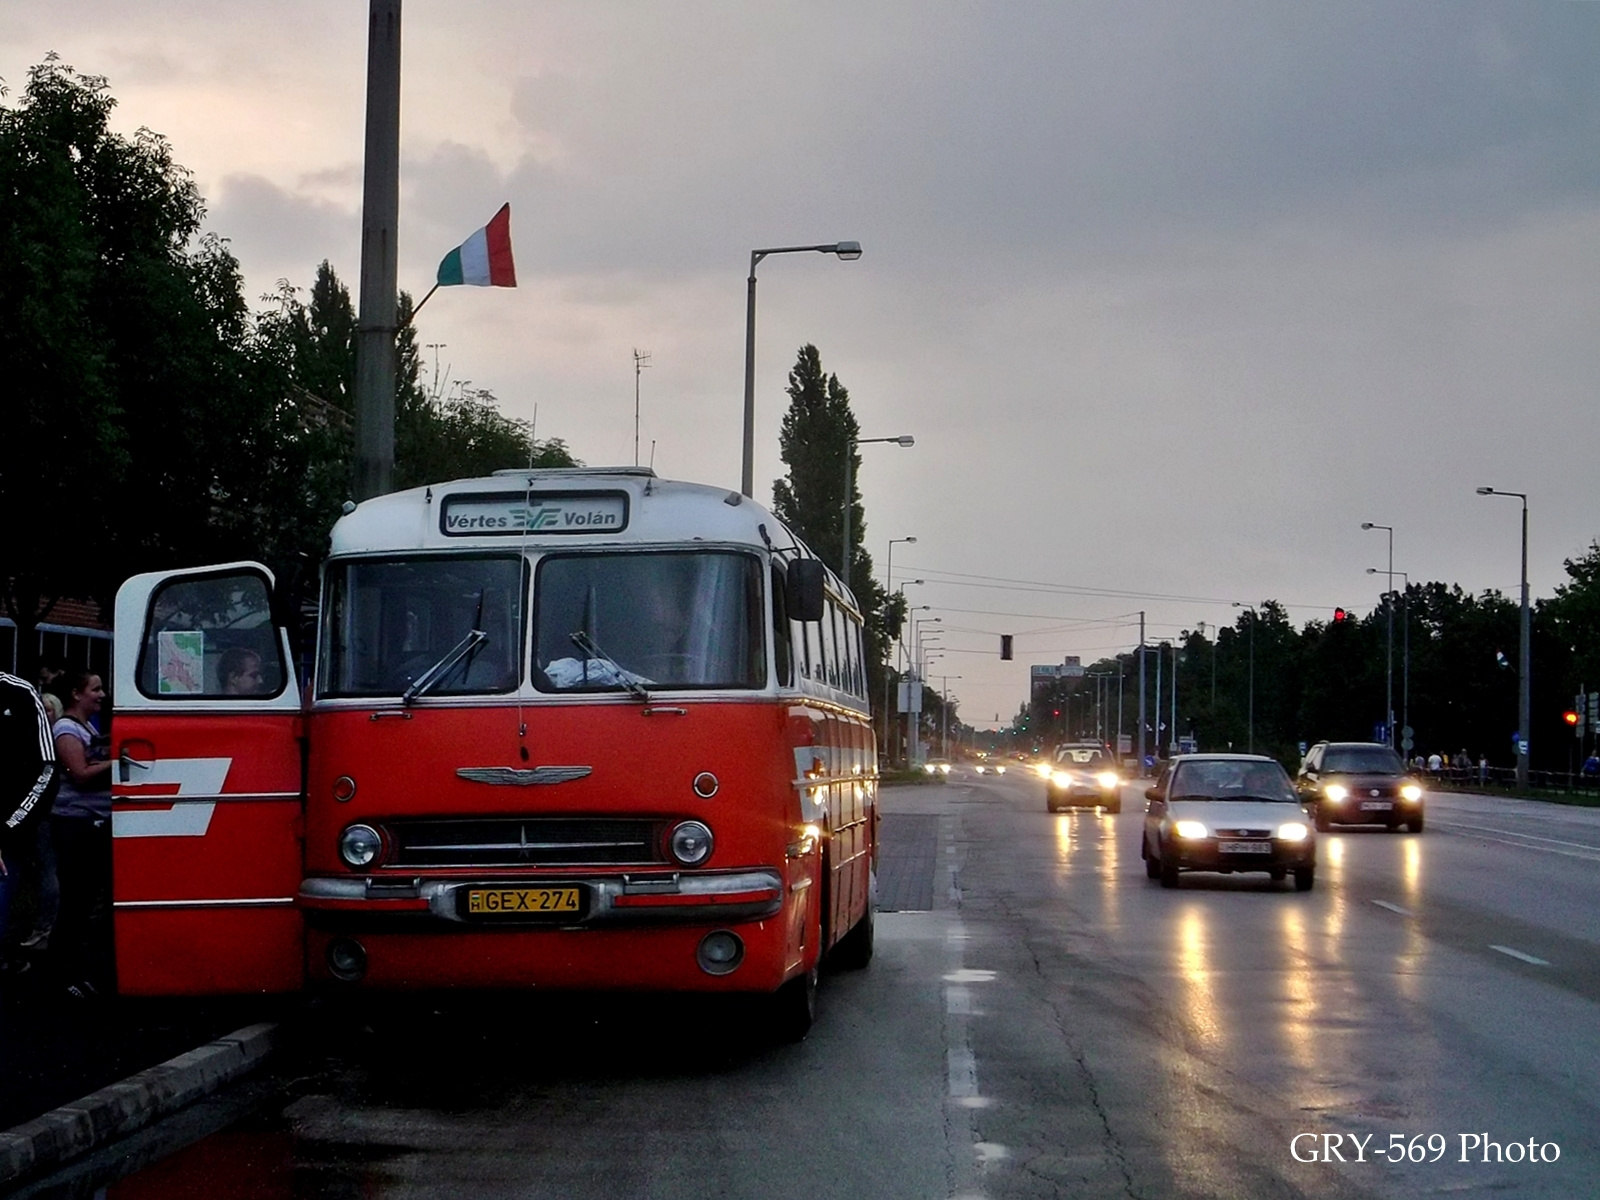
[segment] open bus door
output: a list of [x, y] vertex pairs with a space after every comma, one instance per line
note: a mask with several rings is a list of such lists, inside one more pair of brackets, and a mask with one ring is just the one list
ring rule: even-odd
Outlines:
[[195, 995], [298, 991], [304, 984], [304, 923], [294, 901], [302, 878], [303, 785], [301, 696], [286, 629], [273, 603], [274, 578], [258, 563], [237, 564], [134, 576], [119, 589], [115, 607], [113, 755], [113, 898], [118, 990], [129, 995]]

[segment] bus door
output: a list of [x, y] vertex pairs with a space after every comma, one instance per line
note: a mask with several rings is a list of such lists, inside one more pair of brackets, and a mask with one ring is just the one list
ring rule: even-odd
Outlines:
[[272, 575], [260, 564], [241, 563], [132, 577], [116, 597], [112, 754], [114, 928], [119, 992], [132, 995], [195, 995], [298, 991], [304, 984], [303, 925], [295, 900], [302, 877], [303, 774], [301, 700], [286, 630], [274, 610]]

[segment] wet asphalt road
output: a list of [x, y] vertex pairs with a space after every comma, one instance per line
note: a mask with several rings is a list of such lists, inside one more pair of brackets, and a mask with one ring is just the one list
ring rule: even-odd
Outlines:
[[[1469, 797], [1432, 797], [1423, 836], [1360, 830], [1323, 835], [1317, 889], [1304, 895], [1259, 876], [1185, 876], [1176, 892], [1146, 880], [1137, 852], [1142, 803], [1129, 787], [1122, 815], [1045, 813], [1041, 783], [1016, 773], [886, 792], [885, 901], [919, 910], [882, 914], [877, 957], [868, 971], [826, 978], [818, 1027], [801, 1046], [766, 1047], [736, 1009], [662, 1000], [452, 1001], [368, 1020], [318, 1019], [305, 1049], [280, 1073], [148, 1137], [138, 1153], [151, 1165], [108, 1183], [107, 1200], [193, 1194], [262, 1197], [875, 1197], [1596, 1195], [1600, 1175], [1600, 811]], [[1477, 1142], [1462, 1163], [1462, 1134], [1507, 1146], [1532, 1140], [1558, 1161], [1483, 1163]], [[105, 1161], [32, 1193], [89, 1196], [119, 1171]], [[1346, 1162], [1296, 1162], [1325, 1152], [1334, 1135]], [[1395, 1137], [1425, 1161], [1386, 1161]], [[211, 1121], [226, 1131], [168, 1153]]]

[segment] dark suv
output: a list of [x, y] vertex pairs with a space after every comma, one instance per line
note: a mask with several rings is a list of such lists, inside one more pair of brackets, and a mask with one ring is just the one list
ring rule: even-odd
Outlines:
[[1326, 831], [1334, 824], [1382, 824], [1392, 831], [1404, 827], [1416, 834], [1424, 828], [1424, 792], [1419, 782], [1409, 774], [1394, 749], [1380, 743], [1348, 742], [1321, 742], [1309, 749], [1296, 780], [1296, 789], [1319, 831]]

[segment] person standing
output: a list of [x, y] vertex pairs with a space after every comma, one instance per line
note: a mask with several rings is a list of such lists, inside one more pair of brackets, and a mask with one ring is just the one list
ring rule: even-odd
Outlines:
[[65, 711], [52, 729], [62, 776], [51, 814], [51, 833], [56, 853], [60, 900], [51, 949], [60, 974], [66, 980], [69, 997], [91, 999], [110, 987], [111, 798], [109, 789], [112, 763], [99, 753], [90, 720], [100, 709], [105, 695], [100, 676], [86, 671], [69, 671], [55, 681], [54, 689]]
[[[51, 808], [57, 784], [57, 757], [47, 712], [37, 691], [24, 680], [0, 671], [0, 940], [5, 936], [11, 895], [14, 888], [18, 852], [33, 838], [36, 825]], [[0, 973], [13, 969], [0, 943]]]

